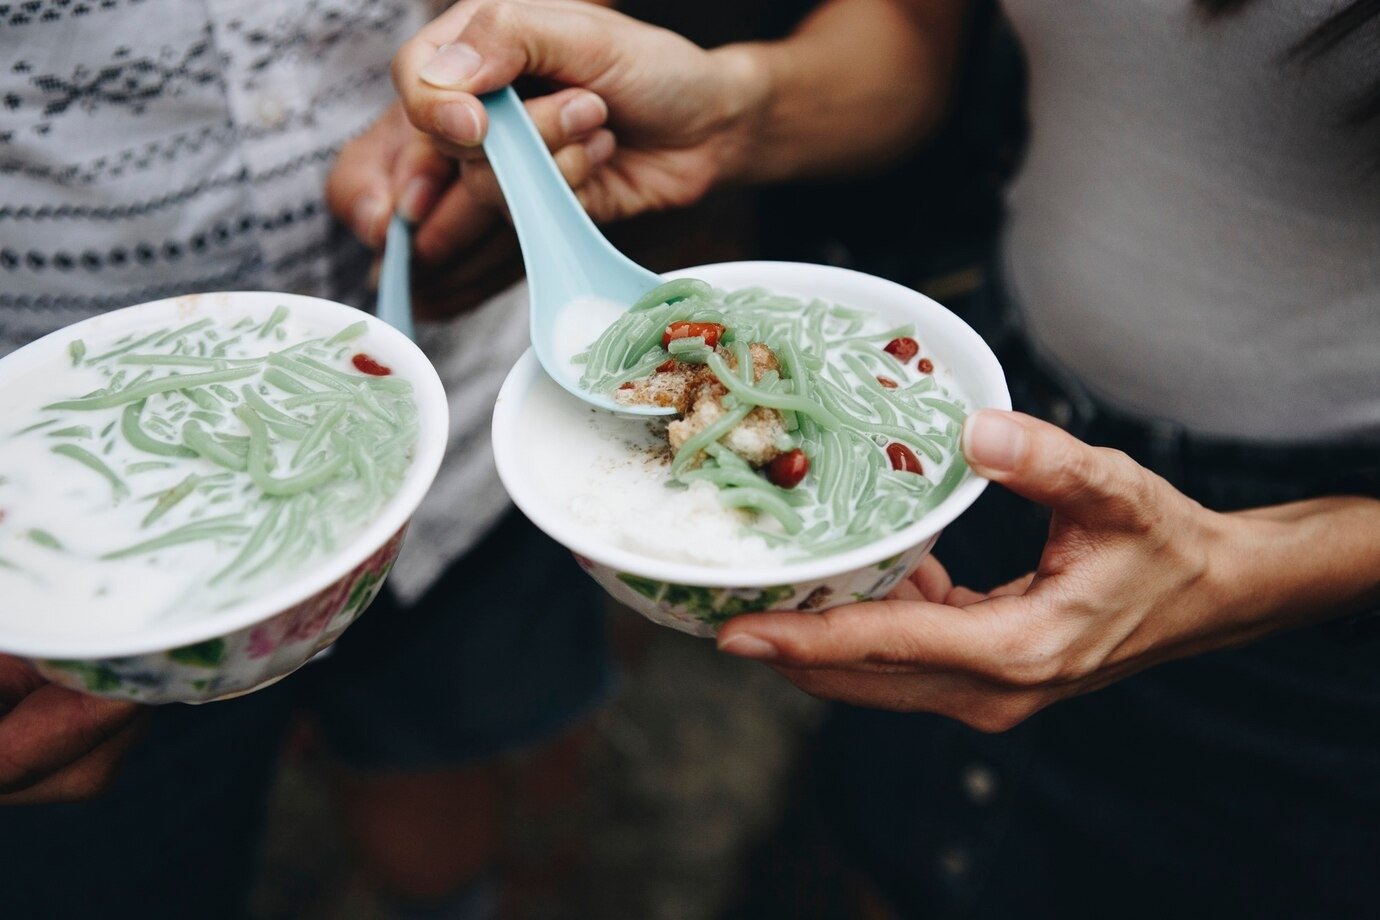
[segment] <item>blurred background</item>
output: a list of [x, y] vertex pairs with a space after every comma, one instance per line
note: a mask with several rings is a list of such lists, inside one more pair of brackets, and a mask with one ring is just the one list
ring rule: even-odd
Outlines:
[[[507, 883], [502, 915], [514, 918], [626, 918], [795, 917], [890, 918], [899, 910], [881, 897], [855, 841], [858, 822], [886, 820], [870, 812], [860, 786], [874, 768], [904, 783], [911, 753], [899, 737], [894, 763], [851, 764], [846, 729], [825, 705], [804, 695], [765, 668], [716, 654], [711, 643], [660, 628], [611, 605], [607, 616], [623, 677], [613, 700], [558, 749], [509, 757], [500, 767], [510, 806], [502, 816], [505, 838], [501, 869]], [[690, 212], [649, 217], [612, 229], [610, 236], [641, 262], [659, 270], [730, 259], [774, 258], [856, 267], [924, 291], [961, 314], [984, 280], [982, 269], [999, 218], [999, 189], [1018, 161], [1023, 138], [1021, 61], [991, 3], [974, 3], [957, 112], [934, 144], [885, 172], [848, 181], [720, 194]], [[314, 744], [311, 725], [302, 724], [286, 748], [275, 788], [253, 902], [257, 919], [386, 917], [366, 878], [359, 873], [328, 795], [329, 773]], [[813, 4], [759, 0], [705, 0], [692, 4], [629, 0], [620, 9], [685, 34], [704, 46], [785, 33]], [[962, 871], [960, 857], [942, 853], [938, 873]], [[981, 792], [982, 776], [956, 777], [970, 796]]]

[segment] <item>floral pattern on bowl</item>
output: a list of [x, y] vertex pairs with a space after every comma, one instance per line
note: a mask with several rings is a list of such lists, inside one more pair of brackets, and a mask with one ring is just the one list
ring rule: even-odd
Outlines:
[[576, 554], [576, 562], [615, 599], [658, 624], [701, 637], [712, 637], [723, 623], [739, 614], [771, 610], [821, 611], [844, 604], [882, 598], [919, 565], [938, 539], [938, 533], [919, 545], [877, 563], [824, 578], [793, 584], [746, 588], [708, 587], [668, 583], [610, 567]]
[[311, 597], [263, 621], [226, 635], [173, 649], [133, 656], [82, 660], [37, 660], [32, 662], [43, 676], [54, 683], [104, 697], [143, 703], [204, 702], [233, 697], [267, 686], [290, 674], [339, 637], [375, 599], [401, 548], [406, 524], [377, 551], [344, 576]]

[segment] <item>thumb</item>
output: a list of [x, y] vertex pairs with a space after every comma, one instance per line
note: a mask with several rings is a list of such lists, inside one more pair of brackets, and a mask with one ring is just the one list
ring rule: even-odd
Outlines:
[[1090, 446], [1052, 425], [1024, 414], [984, 408], [970, 416], [964, 426], [962, 440], [965, 457], [974, 471], [1024, 497], [1058, 511], [1080, 522], [1108, 523], [1139, 519], [1154, 502], [1150, 492], [1155, 476], [1119, 451]]
[[476, 95], [504, 87], [523, 74], [545, 77], [565, 86], [589, 86], [603, 77], [617, 54], [610, 30], [579, 3], [564, 5], [532, 5], [496, 0], [482, 5], [459, 5], [426, 27], [400, 49], [393, 63], [394, 81], [410, 120], [421, 129], [461, 146], [478, 146], [487, 126], [487, 117]]

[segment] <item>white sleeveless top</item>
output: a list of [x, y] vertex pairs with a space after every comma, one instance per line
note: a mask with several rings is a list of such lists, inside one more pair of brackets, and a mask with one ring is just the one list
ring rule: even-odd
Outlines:
[[1349, 104], [1380, 76], [1380, 21], [1312, 63], [1288, 62], [1284, 54], [1345, 0], [1256, 0], [1238, 14], [1210, 20], [1187, 0], [1003, 0], [1029, 59], [1032, 138], [1022, 171], [1011, 189], [1003, 255], [1006, 279], [1038, 350], [1079, 377], [1094, 394], [1122, 408], [1179, 423], [1191, 431], [1277, 442], [1380, 436], [1380, 123], [1356, 130], [1339, 127]]

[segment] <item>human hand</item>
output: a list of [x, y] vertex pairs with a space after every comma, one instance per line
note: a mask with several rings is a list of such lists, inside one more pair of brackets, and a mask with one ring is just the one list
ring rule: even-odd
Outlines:
[[[596, 220], [611, 220], [647, 211], [686, 205], [699, 199], [712, 185], [735, 172], [746, 155], [744, 126], [747, 115], [760, 101], [762, 87], [745, 55], [706, 51], [674, 33], [578, 0], [470, 0], [454, 5], [405, 44], [394, 60], [394, 81], [410, 121], [456, 156], [472, 156], [486, 129], [487, 117], [475, 94], [502, 88], [524, 73], [593, 91], [607, 103], [619, 144], [577, 190], [583, 204]], [[497, 203], [496, 189], [486, 186], [475, 191], [490, 203]]]
[[137, 718], [144, 708], [133, 703], [101, 699], [49, 683], [22, 660], [0, 654], [0, 805], [70, 802], [90, 798], [102, 792], [113, 779], [123, 757], [138, 736]]
[[1250, 558], [1268, 544], [1275, 520], [1211, 513], [1120, 452], [1087, 446], [1051, 425], [1021, 414], [982, 410], [969, 419], [964, 431], [964, 454], [976, 472], [1054, 510], [1038, 570], [986, 595], [952, 585], [941, 564], [930, 558], [888, 600], [837, 607], [821, 614], [767, 613], [735, 617], [720, 630], [718, 644], [724, 652], [768, 662], [805, 691], [820, 696], [871, 707], [945, 714], [984, 731], [1003, 731], [1059, 699], [1093, 690], [1161, 661], [1241, 643], [1291, 623], [1262, 599], [1258, 584], [1248, 575]]
[[[414, 311], [423, 319], [444, 319], [474, 308], [521, 277], [522, 264], [515, 237], [505, 219], [493, 173], [474, 150], [458, 161], [440, 151], [429, 138], [409, 125], [400, 104], [394, 104], [361, 136], [344, 145], [327, 180], [326, 197], [330, 210], [368, 246], [381, 251], [390, 217], [395, 211], [414, 226], [412, 285]], [[527, 108], [568, 182], [577, 188], [613, 151], [613, 135], [602, 127], [608, 110], [594, 93], [571, 89], [530, 102]]]

